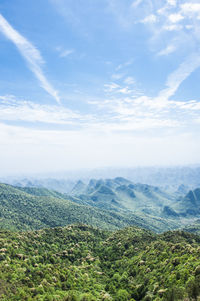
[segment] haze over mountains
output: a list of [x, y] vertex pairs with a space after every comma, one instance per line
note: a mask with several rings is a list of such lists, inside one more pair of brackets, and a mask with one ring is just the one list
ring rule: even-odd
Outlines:
[[81, 180], [87, 184], [92, 178], [97, 179], [105, 179], [119, 177], [123, 177], [135, 183], [149, 184], [155, 186], [161, 186], [165, 188], [169, 188], [175, 190], [179, 188], [181, 190], [187, 191], [187, 188], [196, 188], [200, 186], [200, 165], [192, 165], [190, 166], [155, 167], [146, 167], [124, 168], [109, 168], [89, 169], [71, 170], [64, 172], [56, 172], [31, 175], [19, 175], [5, 176], [3, 173], [0, 177], [0, 182], [20, 186], [28, 186], [42, 187], [68, 193], [73, 187], [78, 180]]

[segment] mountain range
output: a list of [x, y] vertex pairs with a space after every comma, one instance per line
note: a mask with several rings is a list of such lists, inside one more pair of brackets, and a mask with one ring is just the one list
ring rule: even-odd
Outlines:
[[105, 229], [113, 230], [125, 227], [125, 226], [134, 225], [158, 232], [184, 227], [194, 222], [200, 218], [200, 189], [189, 190], [186, 194], [181, 189], [174, 192], [155, 186], [144, 184], [138, 184], [121, 177], [117, 177], [113, 179], [91, 179], [88, 184], [80, 180], [76, 182], [69, 193], [62, 193], [44, 188], [32, 187], [19, 187], [6, 184], [0, 184], [0, 226], [4, 228], [16, 230], [31, 230], [49, 227], [57, 227], [79, 222]]
[[146, 184], [163, 188], [173, 191], [179, 190], [186, 193], [188, 189], [194, 189], [200, 187], [200, 165], [189, 165], [188, 166], [158, 167], [159, 166], [149, 167], [121, 168], [109, 168], [85, 169], [74, 171], [57, 172], [31, 175], [27, 176], [28, 175], [5, 176], [1, 175], [0, 182], [16, 186], [29, 187], [43, 187], [51, 190], [55, 190], [64, 193], [69, 193], [77, 181], [80, 180], [88, 184], [91, 178], [96, 179], [108, 179], [119, 177], [126, 178], [132, 182]]

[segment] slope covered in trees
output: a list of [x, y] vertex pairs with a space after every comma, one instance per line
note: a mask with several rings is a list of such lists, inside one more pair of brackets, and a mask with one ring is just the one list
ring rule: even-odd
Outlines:
[[168, 229], [174, 229], [179, 223], [173, 220], [169, 221], [164, 218], [142, 214], [134, 214], [132, 211], [120, 208], [115, 210], [111, 208], [109, 210], [93, 205], [89, 202], [62, 194], [58, 192], [52, 191], [42, 188], [20, 188], [4, 184], [0, 184], [0, 226], [7, 229], [16, 230], [31, 230], [52, 227], [65, 226], [69, 224], [80, 222], [106, 229], [115, 230], [130, 225], [134, 225], [154, 230], [158, 232]]
[[115, 232], [100, 230], [84, 225], [71, 225], [64, 228], [45, 229], [31, 232], [21, 232], [16, 233], [3, 230], [0, 233], [0, 300], [6, 301], [11, 300], [83, 300], [116, 300], [120, 301], [131, 300], [196, 300], [200, 294], [200, 237], [180, 231], [168, 232], [159, 235], [143, 229], [131, 227]]
[[195, 234], [200, 235], [200, 219], [197, 220], [193, 223], [189, 225], [182, 229], [185, 231]]

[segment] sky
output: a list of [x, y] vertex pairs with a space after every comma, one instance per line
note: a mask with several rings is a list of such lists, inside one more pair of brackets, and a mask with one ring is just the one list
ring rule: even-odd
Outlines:
[[199, 1], [190, 0], [62, 0], [0, 0], [0, 164], [1, 174], [54, 171], [84, 168], [113, 167], [125, 167], [161, 165], [166, 166], [196, 164], [200, 164], [200, 7]]

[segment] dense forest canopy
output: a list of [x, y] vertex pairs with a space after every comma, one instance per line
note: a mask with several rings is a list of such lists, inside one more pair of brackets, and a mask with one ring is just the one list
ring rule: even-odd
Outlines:
[[17, 233], [3, 230], [0, 233], [0, 300], [4, 301], [13, 300], [89, 300], [137, 300], [196, 300], [200, 293], [200, 237], [182, 231], [168, 232], [159, 235], [143, 229], [132, 227], [127, 228], [115, 232], [111, 232], [84, 225], [71, 225], [67, 227]]

